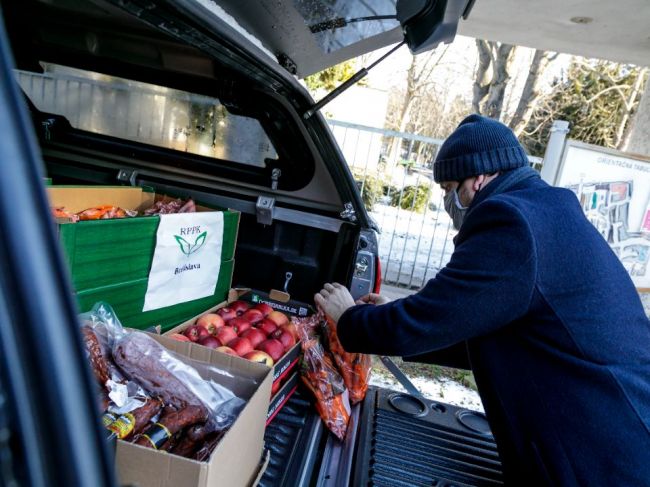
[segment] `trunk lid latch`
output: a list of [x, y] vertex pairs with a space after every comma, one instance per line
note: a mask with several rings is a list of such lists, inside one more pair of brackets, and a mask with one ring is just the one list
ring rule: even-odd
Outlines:
[[257, 223], [264, 225], [271, 225], [273, 220], [274, 209], [275, 203], [275, 198], [270, 197], [266, 196], [258, 196], [256, 204], [256, 213]]

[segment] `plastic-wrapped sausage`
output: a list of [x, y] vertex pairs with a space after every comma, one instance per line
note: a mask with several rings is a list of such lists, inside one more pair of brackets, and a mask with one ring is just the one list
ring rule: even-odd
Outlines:
[[94, 374], [101, 387], [104, 388], [106, 383], [110, 378], [109, 364], [104, 355], [102, 348], [94, 331], [88, 326], [82, 326], [81, 329], [85, 347], [89, 356], [90, 364]]
[[120, 439], [126, 439], [140, 433], [154, 417], [158, 414], [162, 407], [162, 403], [157, 399], [148, 399], [144, 405], [128, 413], [122, 414], [114, 421], [105, 427], [110, 430]]
[[173, 408], [165, 408], [159, 420], [142, 434], [134, 443], [143, 446], [156, 449], [161, 449], [178, 432], [187, 427], [197, 423], [204, 423], [207, 419], [207, 410], [200, 406], [189, 406], [176, 410]]

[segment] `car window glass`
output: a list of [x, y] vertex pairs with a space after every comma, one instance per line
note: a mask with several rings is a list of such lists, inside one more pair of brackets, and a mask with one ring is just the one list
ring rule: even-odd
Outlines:
[[275, 148], [258, 120], [244, 116], [231, 114], [218, 99], [154, 85], [51, 64], [43, 64], [45, 73], [16, 71], [19, 84], [32, 102], [40, 111], [64, 116], [74, 128], [171, 149], [263, 168], [266, 164], [266, 159], [278, 159]]
[[392, 30], [401, 24], [395, 19], [381, 17], [394, 17], [396, 13], [396, 0], [350, 1], [342, 1], [334, 2], [327, 0], [294, 0], [294, 5], [309, 27], [316, 41], [326, 54], [358, 42], [365, 39]]

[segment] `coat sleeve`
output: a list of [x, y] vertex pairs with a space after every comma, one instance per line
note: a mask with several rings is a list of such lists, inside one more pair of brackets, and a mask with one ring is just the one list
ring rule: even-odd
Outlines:
[[467, 346], [467, 342], [464, 341], [448, 347], [418, 355], [403, 356], [403, 360], [407, 362], [414, 362], [434, 364], [461, 369], [471, 370], [471, 366]]
[[517, 208], [505, 201], [495, 198], [483, 202], [468, 213], [458, 238], [456, 248], [449, 263], [420, 292], [384, 305], [357, 305], [346, 311], [338, 321], [338, 335], [343, 346], [347, 351], [386, 355], [409, 356], [425, 354], [444, 349], [463, 341], [491, 333], [524, 315], [528, 309], [535, 283], [536, 265], [534, 242], [527, 222]]

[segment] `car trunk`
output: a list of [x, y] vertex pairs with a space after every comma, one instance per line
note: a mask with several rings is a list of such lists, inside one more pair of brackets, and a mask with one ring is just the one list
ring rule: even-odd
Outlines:
[[[198, 202], [213, 207], [233, 208], [241, 211], [241, 215], [235, 256], [234, 285], [265, 290], [274, 289], [287, 290], [297, 301], [312, 302], [314, 293], [319, 290], [323, 282], [349, 282], [353, 258], [359, 233], [358, 226], [351, 223], [318, 214], [307, 208], [292, 208], [286, 221], [275, 220], [269, 225], [258, 223], [254, 200], [210, 190], [197, 182], [193, 185], [191, 178], [184, 178], [182, 184], [176, 181], [173, 175], [165, 175], [162, 171], [137, 177], [136, 184], [152, 188], [158, 193], [193, 198]], [[117, 176], [124, 167], [137, 168], [137, 160], [120, 157], [118, 162], [112, 154], [84, 151], [84, 157], [80, 158], [79, 148], [60, 143], [43, 141], [41, 146], [48, 176], [57, 184], [112, 185], [118, 183]], [[292, 278], [287, 279], [288, 272]]]

